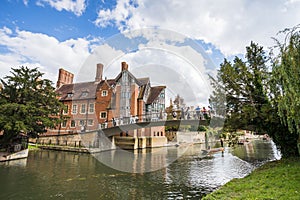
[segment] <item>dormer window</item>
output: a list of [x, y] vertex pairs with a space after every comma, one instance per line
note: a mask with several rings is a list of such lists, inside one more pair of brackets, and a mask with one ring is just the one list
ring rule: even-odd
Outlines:
[[87, 91], [83, 91], [85, 92], [82, 92], [81, 97], [87, 97], [88, 96], [88, 92]]
[[67, 97], [73, 97], [73, 93], [69, 93], [68, 92]]

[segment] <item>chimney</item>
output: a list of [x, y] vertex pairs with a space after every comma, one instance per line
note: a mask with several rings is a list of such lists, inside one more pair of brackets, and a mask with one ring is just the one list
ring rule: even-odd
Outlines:
[[59, 74], [57, 83], [56, 87], [58, 88], [65, 84], [72, 84], [73, 82], [74, 74], [71, 73], [67, 71], [62, 68], [59, 69]]
[[124, 70], [128, 70], [128, 64], [126, 62], [122, 62], [121, 64], [122, 66], [121, 70], [124, 71]]
[[100, 82], [102, 80], [103, 68], [103, 64], [99, 63], [97, 65], [96, 73], [95, 82]]

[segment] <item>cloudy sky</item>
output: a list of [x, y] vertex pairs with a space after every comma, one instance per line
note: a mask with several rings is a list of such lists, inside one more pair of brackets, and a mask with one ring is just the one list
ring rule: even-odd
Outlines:
[[271, 38], [277, 35], [277, 31], [300, 24], [300, 0], [170, 0], [118, 0], [114, 1], [102, 0], [1, 0], [0, 8], [0, 78], [8, 75], [11, 68], [23, 65], [31, 67], [38, 67], [45, 73], [45, 77], [56, 83], [58, 68], [64, 68], [74, 73], [77, 81], [90, 80], [94, 79], [96, 63], [103, 63], [105, 67], [104, 74], [107, 78], [113, 78], [120, 72], [120, 62], [126, 61], [132, 73], [138, 77], [148, 76], [154, 85], [167, 84], [169, 96], [180, 94], [191, 104], [205, 104], [210, 90], [206, 74], [214, 74], [224, 58], [232, 58], [236, 55], [242, 57], [249, 42], [254, 41], [267, 48], [275, 44]]

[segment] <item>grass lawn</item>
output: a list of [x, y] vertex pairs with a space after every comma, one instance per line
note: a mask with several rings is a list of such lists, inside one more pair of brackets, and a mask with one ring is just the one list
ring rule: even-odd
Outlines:
[[33, 144], [28, 144], [28, 149], [31, 150], [38, 150], [39, 149], [37, 145]]
[[279, 161], [270, 162], [255, 170], [249, 175], [244, 178], [240, 179], [234, 179], [223, 186], [218, 190], [210, 194], [203, 198], [211, 200], [216, 199], [216, 200], [237, 199], [255, 199], [259, 200], [263, 199], [268, 200], [274, 199], [296, 200], [300, 200], [300, 158], [290, 158], [288, 159], [283, 159]]

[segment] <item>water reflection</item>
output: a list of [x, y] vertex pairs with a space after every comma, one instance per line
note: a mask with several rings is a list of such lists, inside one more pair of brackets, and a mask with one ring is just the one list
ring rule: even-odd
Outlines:
[[281, 158], [281, 156], [280, 152], [276, 147], [276, 146], [273, 141], [255, 140], [251, 142], [241, 146], [237, 146], [231, 149], [230, 148], [231, 153], [246, 161], [251, 163], [254, 165], [258, 166], [266, 162], [267, 161], [277, 160]]
[[[96, 159], [107, 166], [120, 171], [132, 173], [143, 173], [155, 171], [159, 170], [166, 167], [183, 155], [187, 155], [192, 149], [190, 144], [182, 145], [178, 147], [174, 146], [167, 147], [161, 148], [157, 148], [137, 150], [128, 151], [120, 149], [109, 151], [102, 152], [93, 154]], [[199, 155], [199, 151], [205, 147], [198, 145], [197, 148]], [[195, 154], [195, 152], [192, 153]]]
[[[259, 164], [276, 158], [272, 144], [260, 141], [249, 146], [240, 146], [233, 149], [227, 148], [222, 157], [222, 152], [216, 153], [211, 159], [204, 159], [201, 150], [203, 145], [195, 145], [189, 146], [184, 149], [173, 147], [161, 148], [149, 150], [143, 152], [129, 152], [130, 154], [124, 156], [124, 151], [113, 151], [98, 155], [97, 159], [91, 155], [62, 152], [48, 151], [31, 151], [25, 166], [11, 165], [0, 163], [0, 189], [1, 187], [0, 199], [55, 199], [59, 198], [68, 199], [198, 199], [205, 194], [210, 192], [232, 179], [243, 177], [249, 173]], [[129, 172], [131, 166], [135, 172], [144, 170], [143, 173], [130, 173], [111, 168], [96, 159], [104, 160], [112, 165], [126, 167]], [[151, 172], [146, 171], [157, 167], [165, 163], [165, 167]], [[183, 155], [178, 158], [181, 153]]]

